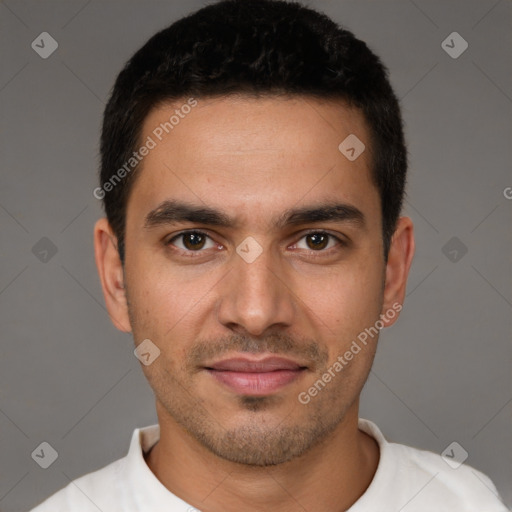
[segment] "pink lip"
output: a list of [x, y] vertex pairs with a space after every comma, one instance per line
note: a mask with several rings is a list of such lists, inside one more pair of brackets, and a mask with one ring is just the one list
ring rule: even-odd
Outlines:
[[291, 360], [285, 358], [274, 356], [258, 359], [252, 359], [244, 357], [235, 357], [219, 361], [208, 366], [208, 368], [215, 370], [254, 373], [258, 373], [269, 372], [279, 370], [297, 370], [301, 368], [301, 365]]
[[297, 363], [288, 359], [274, 356], [256, 360], [240, 357], [223, 360], [206, 367], [207, 371], [218, 381], [228, 387], [233, 391], [239, 394], [258, 396], [263, 396], [276, 391], [300, 377], [306, 368]]

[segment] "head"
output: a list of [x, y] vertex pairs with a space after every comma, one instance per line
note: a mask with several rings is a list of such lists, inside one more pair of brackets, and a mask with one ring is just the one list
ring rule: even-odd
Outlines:
[[[383, 65], [366, 44], [325, 16], [297, 3], [263, 0], [227, 0], [205, 7], [155, 35], [133, 56], [120, 73], [105, 111], [101, 143], [101, 183], [94, 195], [103, 199], [106, 215], [95, 227], [96, 258], [109, 313], [117, 328], [132, 333], [137, 345], [148, 338], [161, 355], [143, 369], [156, 395], [159, 420], [178, 423], [202, 445], [223, 458], [247, 464], [276, 464], [301, 455], [336, 429], [355, 410], [375, 354], [378, 332], [361, 339], [361, 333], [392, 324], [398, 317], [414, 247], [411, 221], [400, 216], [407, 165], [400, 110]], [[262, 393], [236, 391], [221, 381], [213, 368], [221, 359], [244, 354], [257, 358], [272, 354], [288, 358], [301, 368], [289, 383]], [[332, 377], [315, 391], [302, 396], [328, 373]], [[343, 359], [348, 350], [354, 357]]]

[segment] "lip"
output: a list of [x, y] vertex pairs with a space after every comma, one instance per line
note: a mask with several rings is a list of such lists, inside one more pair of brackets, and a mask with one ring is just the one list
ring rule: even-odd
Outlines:
[[286, 358], [274, 356], [267, 357], [260, 359], [255, 359], [243, 357], [236, 357], [230, 358], [216, 362], [208, 366], [207, 368], [219, 371], [227, 371], [251, 373], [262, 373], [280, 370], [297, 370], [303, 367], [298, 363], [292, 360]]
[[255, 359], [243, 357], [235, 357], [219, 361], [205, 367], [209, 374], [219, 382], [237, 394], [256, 396], [262, 396], [274, 393], [302, 376], [307, 367], [286, 358], [273, 356], [260, 359]]

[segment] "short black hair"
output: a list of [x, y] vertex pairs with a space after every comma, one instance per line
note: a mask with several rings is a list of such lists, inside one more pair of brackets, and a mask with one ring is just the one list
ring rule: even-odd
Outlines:
[[104, 113], [100, 150], [101, 156], [100, 184], [103, 203], [108, 221], [117, 239], [120, 258], [124, 265], [126, 209], [138, 165], [129, 173], [126, 164], [140, 145], [141, 130], [146, 117], [156, 107], [169, 101], [187, 98], [212, 98], [244, 93], [256, 97], [275, 95], [299, 96], [342, 101], [362, 111], [370, 132], [371, 176], [380, 194], [385, 260], [402, 206], [407, 168], [407, 153], [399, 104], [388, 79], [388, 70], [364, 42], [326, 16], [299, 3], [277, 0], [223, 0], [207, 6], [179, 20], [150, 38], [125, 65], [116, 80]]

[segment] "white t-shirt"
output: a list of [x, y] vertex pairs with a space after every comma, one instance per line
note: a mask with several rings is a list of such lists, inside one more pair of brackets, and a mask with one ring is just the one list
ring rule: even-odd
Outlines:
[[[454, 462], [434, 453], [387, 441], [377, 426], [371, 421], [359, 419], [359, 429], [375, 438], [380, 448], [380, 458], [376, 473], [368, 489], [347, 512], [507, 512], [492, 481], [482, 473], [464, 464], [454, 469]], [[143, 455], [159, 440], [159, 425], [154, 425], [141, 429], [134, 429], [128, 455], [101, 469], [76, 479], [30, 512], [140, 512], [190, 512], [196, 510], [171, 492], [159, 481], [146, 464]]]

